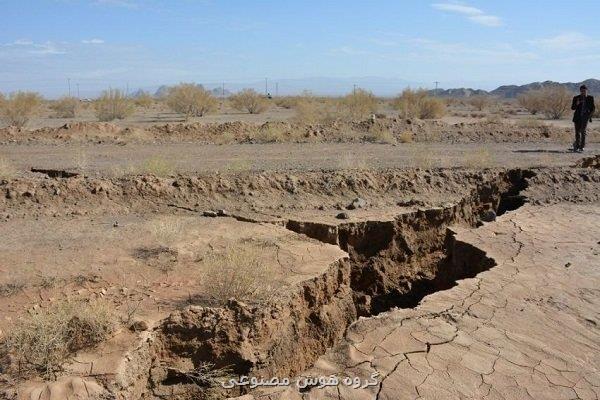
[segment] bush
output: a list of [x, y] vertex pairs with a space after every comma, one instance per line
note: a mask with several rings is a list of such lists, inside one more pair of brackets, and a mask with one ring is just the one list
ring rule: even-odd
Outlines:
[[548, 118], [555, 119], [560, 119], [570, 110], [572, 98], [572, 94], [565, 87], [559, 86], [550, 86], [540, 89], [540, 93], [542, 104], [541, 110]]
[[473, 96], [469, 98], [469, 104], [479, 111], [482, 111], [490, 106], [491, 102], [491, 98], [489, 96], [481, 95], [476, 95], [478, 96]]
[[542, 91], [538, 90], [532, 89], [518, 96], [517, 98], [519, 105], [533, 115], [535, 115], [542, 110], [543, 106], [543, 98]]
[[446, 112], [446, 105], [444, 101], [438, 98], [429, 96], [427, 90], [417, 90], [405, 89], [400, 96], [396, 97], [392, 102], [392, 107], [397, 110], [403, 118], [412, 118], [429, 119], [442, 117]]
[[347, 95], [341, 99], [340, 104], [344, 110], [351, 118], [358, 119], [363, 119], [377, 112], [377, 98], [370, 92], [360, 89], [358, 89], [352, 93]]
[[150, 108], [154, 102], [154, 98], [148, 92], [142, 91], [135, 97], [134, 102], [134, 104], [139, 107], [146, 109]]
[[[275, 272], [273, 268], [260, 259], [267, 252], [265, 247], [242, 242], [226, 248], [222, 251], [213, 251], [204, 256], [202, 260], [201, 281], [205, 294], [213, 300], [223, 303], [232, 298], [242, 301], [265, 301], [273, 294], [275, 286], [274, 276]], [[275, 260], [277, 249], [275, 245], [273, 257]]]
[[54, 101], [50, 104], [49, 108], [55, 112], [54, 116], [57, 118], [75, 118], [76, 114], [79, 104], [79, 100], [74, 97], [70, 97], [66, 96]]
[[261, 113], [265, 111], [269, 108], [269, 103], [267, 99], [263, 96], [259, 94], [253, 89], [245, 89], [240, 92], [234, 95], [230, 96], [230, 101], [233, 107], [234, 108], [241, 111], [247, 111], [251, 114], [257, 114]]
[[33, 368], [43, 373], [47, 376], [53, 376], [69, 358], [73, 354], [80, 350], [94, 345], [106, 339], [115, 328], [117, 319], [113, 308], [109, 303], [100, 301], [88, 302], [73, 302], [64, 301], [52, 303], [49, 307], [40, 309], [29, 314], [19, 320], [12, 326], [5, 343], [9, 354], [13, 355], [20, 364]]
[[30, 119], [32, 117], [37, 113], [42, 102], [42, 98], [39, 94], [32, 92], [20, 92], [11, 93], [7, 98], [3, 96], [0, 97], [0, 119], [8, 125], [20, 128], [24, 127]]
[[99, 121], [111, 121], [117, 119], [124, 119], [133, 114], [134, 110], [134, 106], [131, 100], [127, 97], [118, 89], [110, 89], [103, 92], [102, 96], [96, 100], [94, 106], [96, 111], [96, 115]]
[[379, 126], [372, 127], [364, 138], [367, 141], [377, 143], [391, 144], [396, 143], [396, 139], [390, 129]]
[[218, 103], [212, 94], [200, 86], [192, 83], [182, 83], [171, 88], [168, 93], [166, 100], [168, 106], [174, 111], [185, 115], [186, 120], [192, 117], [201, 117], [212, 110], [216, 109]]

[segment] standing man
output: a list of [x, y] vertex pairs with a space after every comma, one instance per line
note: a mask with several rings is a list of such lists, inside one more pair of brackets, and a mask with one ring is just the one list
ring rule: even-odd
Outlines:
[[578, 152], [583, 152], [585, 145], [586, 131], [587, 125], [591, 118], [595, 110], [594, 100], [593, 96], [587, 94], [587, 87], [583, 84], [580, 88], [580, 95], [574, 97], [572, 101], [572, 105], [571, 109], [575, 111], [574, 113], [573, 120], [575, 127], [575, 141], [573, 147], [573, 151]]

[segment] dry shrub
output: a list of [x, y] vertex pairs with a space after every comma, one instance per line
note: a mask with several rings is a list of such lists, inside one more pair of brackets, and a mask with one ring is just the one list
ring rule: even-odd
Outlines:
[[540, 89], [540, 93], [542, 104], [541, 112], [549, 118], [554, 119], [561, 119], [570, 109], [572, 97], [571, 93], [565, 87], [559, 86], [547, 86]]
[[492, 102], [492, 100], [489, 96], [481, 95], [476, 95], [478, 96], [473, 96], [469, 98], [469, 104], [479, 111], [482, 111], [490, 106]]
[[390, 144], [396, 143], [396, 139], [390, 129], [384, 127], [378, 126], [374, 126], [369, 129], [368, 133], [364, 137], [365, 140], [370, 142]]
[[166, 99], [167, 105], [174, 111], [185, 115], [186, 120], [192, 117], [200, 117], [216, 109], [218, 102], [216, 98], [209, 92], [200, 86], [192, 83], [182, 83], [176, 86], [175, 86], [170, 89]]
[[427, 91], [422, 89], [417, 90], [405, 89], [401, 94], [392, 101], [393, 108], [399, 112], [402, 118], [412, 118], [429, 119], [442, 117], [446, 112], [446, 105], [444, 101], [438, 98], [429, 96]]
[[287, 109], [291, 109], [295, 107], [296, 107], [297, 103], [300, 99], [300, 97], [296, 96], [286, 96], [284, 97], [280, 97], [275, 100], [275, 104], [280, 107]]
[[134, 107], [133, 102], [118, 89], [110, 89], [103, 92], [100, 98], [97, 99], [94, 104], [97, 118], [101, 121], [112, 121], [118, 119], [124, 119], [133, 114], [134, 112]]
[[42, 308], [32, 312], [16, 322], [9, 333], [5, 343], [7, 352], [13, 355], [21, 367], [32, 368], [42, 373], [48, 377], [52, 377], [73, 354], [82, 349], [96, 345], [107, 338], [114, 330], [118, 319], [112, 305], [104, 301], [97, 300], [92, 302], [72, 301], [55, 302], [46, 308]]
[[485, 117], [486, 122], [493, 124], [498, 124], [502, 123], [503, 119], [502, 115], [496, 114], [490, 114]]
[[372, 93], [362, 89], [358, 89], [347, 95], [340, 100], [340, 106], [343, 113], [348, 115], [351, 119], [364, 119], [372, 114], [376, 113], [378, 104], [377, 98]]
[[262, 127], [257, 130], [254, 136], [255, 140], [260, 143], [274, 143], [283, 142], [290, 137], [286, 133], [285, 129], [281, 126], [268, 124], [268, 125]]
[[174, 218], [169, 216], [161, 216], [147, 222], [146, 224], [146, 228], [151, 235], [160, 245], [168, 247], [172, 246], [182, 234], [182, 232], [185, 227], [184, 221], [178, 218]]
[[155, 156], [149, 158], [145, 160], [140, 164], [137, 172], [143, 174], [150, 174], [154, 175], [158, 177], [165, 177], [169, 176], [173, 174], [175, 169], [173, 163], [159, 156]]
[[43, 100], [39, 94], [32, 92], [23, 92], [22, 91], [11, 93], [7, 98], [0, 94], [0, 120], [9, 125], [20, 128], [24, 127], [31, 118], [38, 112]]
[[13, 178], [16, 174], [16, 170], [13, 165], [10, 161], [2, 157], [0, 157], [0, 180], [7, 180]]
[[296, 113], [293, 119], [295, 123], [312, 125], [332, 122], [340, 118], [339, 108], [337, 106], [332, 100], [328, 99], [318, 98], [309, 93], [306, 93], [297, 99], [295, 106]]
[[54, 117], [59, 118], [75, 118], [79, 104], [78, 98], [65, 96], [58, 99], [54, 101], [50, 104], [49, 108], [54, 111]]
[[0, 284], [0, 297], [9, 297], [19, 293], [24, 290], [27, 285], [24, 281], [12, 279], [11, 281]]
[[201, 281], [205, 295], [212, 300], [223, 303], [232, 298], [242, 301], [255, 302], [267, 301], [272, 295], [275, 289], [277, 271], [269, 263], [265, 263], [262, 257], [266, 252], [264, 247], [246, 242], [242, 242], [225, 248], [221, 251], [211, 251], [202, 258], [201, 265]]
[[145, 91], [140, 91], [134, 100], [134, 104], [139, 107], [145, 109], [149, 109], [154, 103], [154, 99], [152, 95]]
[[517, 98], [518, 104], [526, 110], [533, 115], [535, 115], [543, 109], [543, 105], [544, 101], [543, 94], [541, 90], [533, 90], [533, 89], [521, 94]]
[[240, 92], [234, 95], [230, 96], [229, 100], [234, 108], [241, 111], [246, 111], [252, 114], [257, 114], [261, 113], [265, 111], [269, 108], [269, 101], [263, 96], [258, 93], [252, 89], [245, 89]]
[[401, 143], [408, 143], [413, 142], [414, 138], [414, 134], [412, 132], [408, 131], [403, 131], [398, 137], [398, 141]]

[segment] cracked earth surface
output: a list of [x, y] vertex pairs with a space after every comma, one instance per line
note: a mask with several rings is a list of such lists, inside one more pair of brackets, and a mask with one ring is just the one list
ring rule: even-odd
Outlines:
[[460, 280], [456, 287], [427, 296], [415, 309], [395, 309], [372, 318], [362, 318], [349, 327], [343, 340], [318, 360], [303, 376], [357, 376], [366, 381], [375, 372], [379, 373], [379, 385], [357, 390], [343, 385], [299, 393], [294, 386], [279, 392], [253, 393], [242, 398], [297, 399], [591, 399], [600, 398], [600, 251], [599, 204], [579, 205], [563, 204], [542, 207], [528, 205], [476, 230], [455, 228], [457, 242], [467, 243], [484, 251], [497, 265], [471, 279]]

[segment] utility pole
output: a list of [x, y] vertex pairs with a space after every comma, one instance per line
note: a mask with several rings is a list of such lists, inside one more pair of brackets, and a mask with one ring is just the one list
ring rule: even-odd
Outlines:
[[129, 95], [129, 85], [127, 81], [126, 86], [126, 97], [130, 96]]
[[353, 95], [357, 94], [356, 93], [356, 89], [357, 85], [355, 83], [353, 86]]
[[268, 78], [265, 78], [265, 96], [267, 96], [268, 92]]
[[70, 98], [71, 96], [71, 79], [69, 78], [67, 78], [68, 82], [68, 94]]
[[225, 84], [223, 81], [222, 86], [222, 98], [226, 97], [225, 96]]
[[76, 84], [77, 90], [77, 98], [80, 99], [80, 96], [79, 83]]
[[438, 85], [440, 82], [438, 81], [433, 82], [435, 83], [435, 88], [434, 95], [438, 96], [437, 95], [438, 89]]
[[276, 82], [275, 93], [275, 97], [278, 97], [278, 82]]

